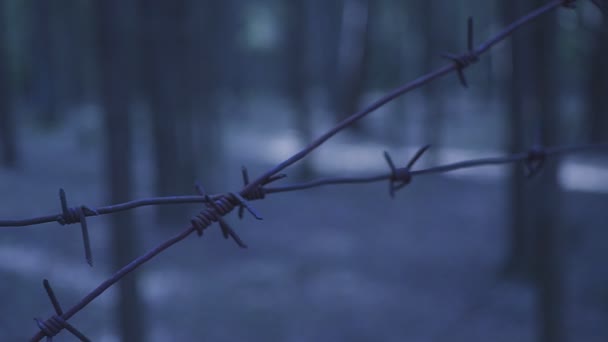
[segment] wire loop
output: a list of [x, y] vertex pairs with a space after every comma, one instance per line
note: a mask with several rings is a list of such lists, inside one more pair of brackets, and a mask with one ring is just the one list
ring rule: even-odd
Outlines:
[[100, 215], [97, 211], [86, 206], [72, 207], [74, 208], [68, 207], [66, 196], [64, 189], [60, 187], [59, 193], [62, 212], [57, 218], [56, 220], [59, 224], [64, 225], [79, 223], [81, 224], [81, 229], [85, 254], [85, 259], [90, 266], [93, 266], [93, 260], [86, 217], [92, 215]]
[[233, 193], [229, 193], [220, 197], [219, 199], [213, 200], [209, 196], [199, 184], [195, 184], [195, 188], [198, 194], [205, 197], [205, 208], [198, 213], [191, 221], [192, 227], [196, 230], [198, 235], [202, 237], [204, 229], [205, 229], [215, 222], [219, 223], [221, 231], [225, 239], [232, 238], [239, 247], [243, 248], [247, 248], [247, 246], [233, 229], [228, 224], [222, 217], [233, 210], [238, 205], [244, 206], [254, 212], [248, 205], [244, 199], [240, 195]]

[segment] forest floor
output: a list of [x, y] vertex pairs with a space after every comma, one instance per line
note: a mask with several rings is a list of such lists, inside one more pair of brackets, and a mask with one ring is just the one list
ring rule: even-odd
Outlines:
[[[137, 270], [145, 303], [148, 340], [281, 341], [535, 341], [537, 322], [535, 289], [529, 282], [503, 279], [500, 272], [506, 251], [508, 223], [505, 182], [488, 170], [486, 178], [441, 175], [418, 178], [391, 201], [385, 184], [328, 187], [286, 194], [276, 194], [254, 204], [265, 220], [227, 218], [250, 248], [243, 250], [223, 238], [214, 227], [200, 239], [192, 236]], [[66, 309], [115, 271], [109, 268], [111, 253], [107, 216], [88, 220], [96, 264], [92, 269], [85, 264], [79, 227], [50, 224], [20, 228], [2, 228], [0, 240], [0, 328], [4, 341], [24, 340], [37, 332], [33, 317], [48, 318], [53, 311], [42, 287], [42, 278], [48, 278]], [[58, 187], [65, 187], [70, 205], [85, 204], [93, 207], [105, 205], [100, 148], [93, 142], [89, 147], [80, 129], [68, 126], [55, 133], [29, 133], [22, 146], [23, 166], [17, 171], [0, 170], [0, 218], [22, 218], [59, 212]], [[564, 330], [571, 341], [608, 341], [608, 274], [606, 270], [608, 231], [608, 194], [564, 189], [562, 200], [560, 246], [564, 284]], [[293, 147], [281, 147], [281, 133], [251, 125], [226, 147], [229, 152], [221, 170], [227, 176], [208, 189], [211, 193], [239, 187], [241, 164], [245, 163], [256, 176]], [[117, 295], [112, 288], [69, 321], [95, 341], [117, 341], [112, 314]], [[372, 166], [353, 171], [360, 174], [385, 169], [381, 146], [368, 141], [346, 141], [346, 145], [361, 148], [343, 162], [324, 162], [321, 154], [316, 162], [320, 174], [331, 174], [355, 164]], [[154, 222], [153, 207], [135, 209], [141, 253], [181, 230], [188, 220], [180, 227], [160, 227]], [[137, 197], [152, 196], [148, 152], [141, 150], [136, 157]], [[360, 158], [365, 150], [373, 150], [378, 158], [363, 162]], [[274, 154], [253, 152], [274, 147], [282, 150]], [[237, 148], [246, 142], [249, 152]], [[399, 161], [406, 162], [407, 155], [399, 154]], [[340, 140], [327, 149], [340, 147]]]

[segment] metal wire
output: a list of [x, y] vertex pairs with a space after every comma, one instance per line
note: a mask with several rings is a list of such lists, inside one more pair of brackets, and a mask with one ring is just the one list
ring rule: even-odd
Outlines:
[[[125, 276], [170, 247], [183, 240], [195, 231], [201, 237], [205, 229], [217, 221], [225, 238], [231, 238], [242, 248], [248, 247], [222, 218], [238, 207], [240, 218], [245, 209], [258, 219], [262, 218], [248, 202], [263, 199], [270, 194], [307, 189], [328, 185], [369, 183], [389, 180], [389, 194], [394, 197], [395, 192], [409, 184], [414, 177], [447, 172], [468, 168], [523, 162], [530, 177], [538, 173], [548, 158], [555, 155], [583, 152], [587, 150], [608, 148], [608, 143], [597, 144], [545, 147], [535, 147], [526, 152], [500, 157], [469, 160], [417, 170], [411, 170], [417, 160], [428, 150], [429, 146], [423, 147], [413, 156], [405, 167], [398, 168], [388, 153], [384, 154], [390, 172], [363, 177], [343, 177], [325, 178], [298, 184], [270, 187], [266, 186], [286, 176], [279, 173], [305, 157], [329, 139], [355, 122], [400, 96], [455, 71], [464, 87], [468, 85], [463, 70], [476, 62], [495, 45], [509, 37], [515, 30], [560, 7], [572, 8], [577, 0], [553, 0], [517, 20], [489, 39], [478, 46], [474, 47], [473, 21], [470, 17], [467, 23], [467, 51], [460, 55], [444, 54], [450, 63], [395, 89], [360, 111], [353, 114], [313, 141], [303, 149], [251, 181], [245, 167], [242, 171], [244, 186], [241, 191], [212, 195], [206, 195], [202, 187], [197, 186], [198, 195], [147, 198], [93, 209], [85, 206], [71, 208], [67, 206], [65, 191], [60, 190], [61, 213], [25, 219], [7, 220], [0, 220], [0, 227], [22, 227], [51, 222], [57, 222], [63, 225], [80, 223], [87, 262], [92, 265], [92, 259], [86, 218], [134, 209], [142, 206], [193, 203], [203, 203], [203, 209], [191, 219], [191, 225], [180, 233], [163, 242], [123, 267], [64, 312], [53, 292], [48, 281], [44, 280], [44, 286], [54, 308], [56, 314], [45, 321], [35, 319], [39, 330], [30, 341], [38, 341], [45, 337], [49, 340], [65, 329], [82, 341], [89, 341], [86, 337], [67, 322], [72, 317]], [[596, 0], [592, 0], [601, 10], [604, 5]]]

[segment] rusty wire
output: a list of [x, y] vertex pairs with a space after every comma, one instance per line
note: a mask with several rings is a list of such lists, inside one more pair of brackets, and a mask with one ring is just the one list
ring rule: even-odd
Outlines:
[[[222, 218], [238, 207], [240, 218], [247, 209], [257, 220], [262, 218], [248, 202], [265, 198], [267, 194], [300, 190], [329, 185], [366, 183], [384, 181], [389, 181], [389, 194], [394, 197], [395, 192], [409, 184], [414, 176], [442, 173], [467, 168], [514, 163], [522, 163], [526, 166], [528, 176], [532, 177], [540, 171], [548, 157], [556, 155], [608, 147], [608, 143], [597, 144], [548, 147], [535, 146], [528, 151], [503, 157], [468, 160], [456, 163], [415, 170], [410, 170], [429, 147], [425, 146], [418, 150], [405, 167], [400, 168], [396, 167], [391, 157], [385, 152], [384, 156], [389, 168], [389, 172], [365, 177], [345, 177], [325, 178], [299, 184], [271, 187], [266, 186], [286, 176], [280, 172], [302, 159], [336, 134], [367, 115], [402, 95], [455, 71], [462, 85], [468, 87], [464, 73], [465, 69], [479, 60], [480, 56], [487, 52], [495, 45], [509, 37], [515, 30], [543, 15], [561, 7], [572, 8], [578, 0], [553, 0], [517, 20], [475, 48], [473, 21], [470, 17], [467, 23], [467, 51], [459, 55], [451, 54], [442, 54], [452, 62], [395, 89], [360, 111], [353, 114], [313, 141], [303, 149], [250, 182], [246, 168], [242, 170], [244, 188], [238, 192], [231, 192], [213, 195], [206, 194], [201, 186], [196, 186], [197, 195], [189, 196], [154, 197], [101, 207], [93, 209], [86, 206], [68, 207], [65, 192], [60, 188], [61, 213], [21, 220], [0, 220], [0, 227], [20, 227], [52, 222], [57, 222], [62, 225], [80, 223], [86, 259], [91, 266], [93, 261], [90, 246], [86, 218], [128, 210], [143, 206], [188, 203], [203, 203], [203, 209], [191, 219], [191, 225], [183, 231], [160, 244], [121, 268], [66, 311], [62, 309], [48, 281], [44, 280], [43, 284], [55, 311], [55, 315], [44, 321], [35, 318], [39, 331], [30, 339], [37, 342], [46, 336], [49, 341], [60, 332], [65, 329], [82, 341], [89, 340], [67, 321], [126, 275], [167, 249], [195, 232], [200, 236], [213, 223], [218, 222], [224, 237], [233, 239], [242, 249], [248, 247], [230, 226]], [[602, 11], [605, 5], [596, 0], [591, 1]]]

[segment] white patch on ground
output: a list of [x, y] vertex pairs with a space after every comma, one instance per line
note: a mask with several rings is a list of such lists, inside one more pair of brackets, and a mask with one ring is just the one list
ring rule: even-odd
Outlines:
[[69, 262], [61, 259], [45, 251], [40, 246], [13, 246], [12, 245], [0, 245], [0, 268], [4, 270], [10, 271], [30, 277], [47, 278], [50, 280], [53, 287], [70, 289], [84, 293], [89, 291], [103, 281], [98, 272], [90, 270], [83, 258], [78, 265], [75, 261]]
[[558, 179], [561, 186], [567, 190], [576, 191], [582, 191], [596, 193], [608, 193], [608, 169], [607, 165], [603, 165], [591, 164], [580, 161], [565, 160], [559, 170]]

